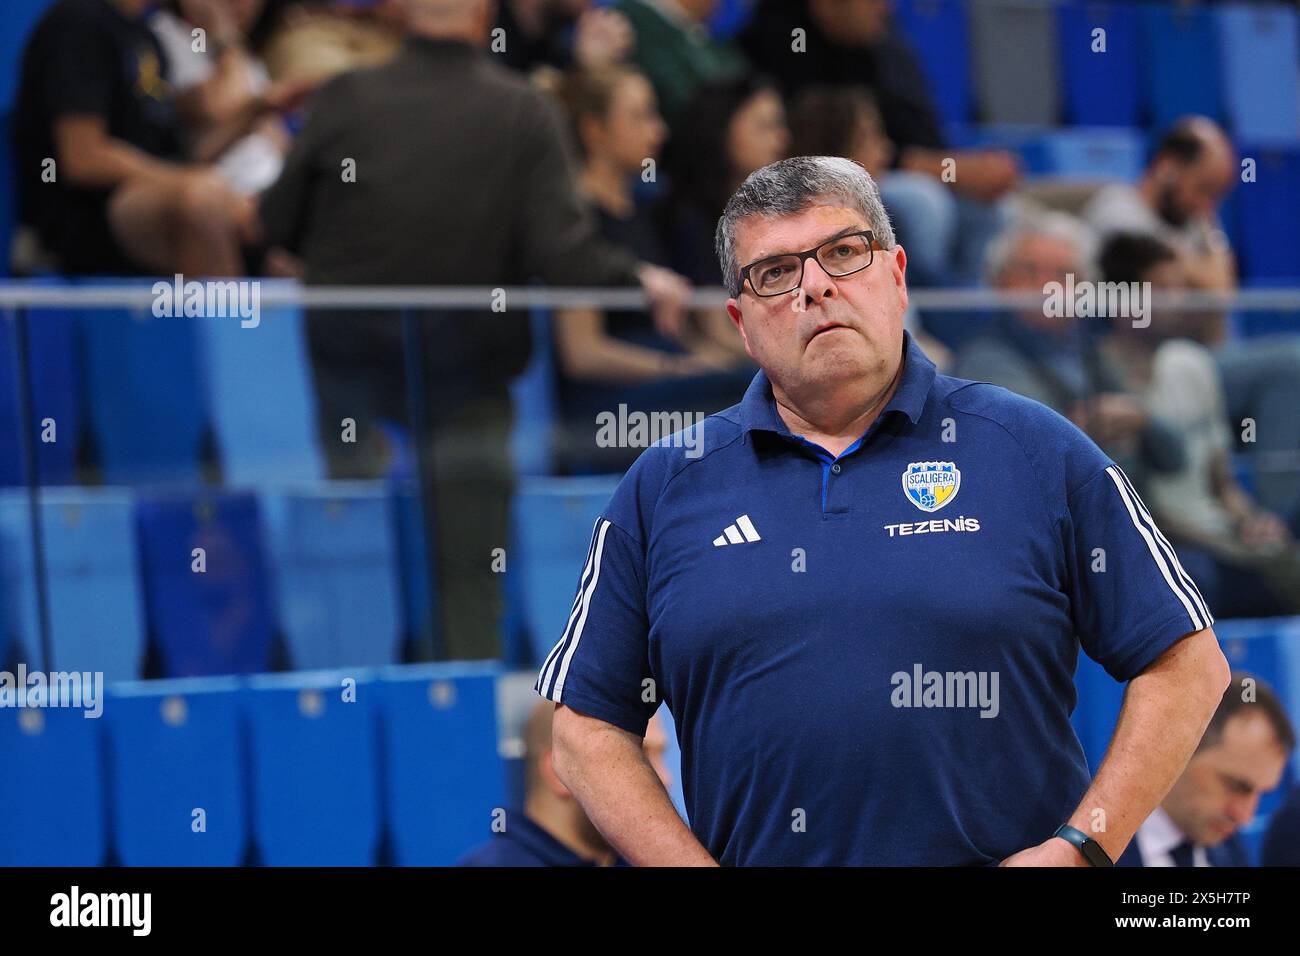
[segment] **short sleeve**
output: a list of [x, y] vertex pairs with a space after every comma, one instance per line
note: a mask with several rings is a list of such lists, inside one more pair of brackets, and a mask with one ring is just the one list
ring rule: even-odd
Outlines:
[[534, 688], [544, 697], [643, 737], [648, 723], [659, 704], [659, 694], [646, 692], [651, 675], [648, 647], [645, 558], [640, 542], [604, 516], [596, 522], [589, 551], [563, 634], [542, 666]]
[[49, 53], [41, 68], [41, 85], [50, 119], [55, 120], [66, 115], [93, 115], [109, 118], [114, 75], [120, 67], [112, 56], [111, 47], [100, 23], [69, 14], [60, 18], [57, 40], [50, 45]]
[[1135, 676], [1180, 638], [1213, 625], [1213, 617], [1190, 576], [1184, 571], [1176, 555], [1122, 469], [1113, 462], [1074, 490], [1068, 499], [1069, 532], [1066, 558], [1070, 563], [1071, 598], [1076, 631], [1084, 650], [1117, 680], [1126, 681]]

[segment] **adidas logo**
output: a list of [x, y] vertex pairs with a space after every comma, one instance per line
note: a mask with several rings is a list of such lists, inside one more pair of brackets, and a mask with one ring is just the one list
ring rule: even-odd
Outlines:
[[736, 519], [735, 523], [725, 529], [723, 534], [713, 540], [713, 545], [718, 548], [730, 544], [751, 543], [760, 541], [761, 537], [755, 528], [749, 516], [745, 514]]

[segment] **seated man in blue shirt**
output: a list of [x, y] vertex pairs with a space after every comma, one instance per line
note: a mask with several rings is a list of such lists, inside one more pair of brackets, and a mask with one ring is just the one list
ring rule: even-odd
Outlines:
[[1144, 821], [1117, 866], [1245, 866], [1249, 863], [1237, 833], [1254, 818], [1261, 795], [1277, 787], [1297, 739], [1282, 704], [1268, 687], [1247, 673], [1237, 671], [1191, 760], [1159, 807]]
[[[567, 627], [542, 668], [535, 688], [555, 703], [554, 764], [559, 777], [619, 854], [635, 865], [1109, 865], [1172, 786], [1197, 745], [1230, 679], [1212, 627], [1213, 616], [1121, 469], [1067, 419], [1000, 387], [942, 376], [904, 329], [907, 262], [867, 171], [845, 158], [800, 156], [752, 172], [728, 203], [716, 233], [729, 314], [759, 370], [740, 404], [704, 419], [696, 435], [673, 435], [646, 450], [622, 481], [596, 524]], [[1118, 730], [1094, 780], [1070, 721], [1080, 647], [1128, 687]], [[642, 751], [642, 735], [661, 701], [672, 711], [681, 748], [687, 828]]]
[[[489, 840], [467, 852], [458, 862], [459, 866], [484, 867], [563, 867], [608, 866], [622, 864], [615, 851], [592, 824], [576, 799], [556, 775], [552, 761], [552, 704], [539, 700], [530, 715], [525, 728], [525, 804], [523, 808], [506, 810], [502, 829]], [[663, 759], [667, 741], [662, 721], [656, 717], [649, 723], [644, 742], [645, 754], [667, 788], [672, 781]]]

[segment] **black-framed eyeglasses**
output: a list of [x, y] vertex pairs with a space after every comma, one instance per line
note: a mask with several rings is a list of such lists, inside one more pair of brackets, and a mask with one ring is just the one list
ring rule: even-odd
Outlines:
[[805, 261], [814, 256], [822, 268], [832, 277], [843, 277], [865, 269], [873, 263], [875, 244], [874, 233], [870, 230], [863, 230], [830, 239], [813, 249], [763, 258], [743, 267], [740, 271], [740, 282], [735, 285], [734, 295], [739, 296], [746, 281], [757, 296], [768, 297], [789, 293], [801, 285]]

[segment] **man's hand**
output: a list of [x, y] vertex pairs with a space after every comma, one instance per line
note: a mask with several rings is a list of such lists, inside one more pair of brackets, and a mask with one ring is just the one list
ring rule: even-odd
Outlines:
[[645, 293], [650, 300], [654, 323], [659, 333], [676, 341], [680, 341], [691, 298], [692, 290], [690, 283], [680, 275], [668, 269], [644, 263], [638, 270], [637, 277]]
[[1059, 837], [1053, 837], [1038, 845], [1018, 852], [1000, 862], [999, 867], [1086, 867], [1090, 865], [1076, 846]]

